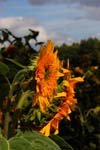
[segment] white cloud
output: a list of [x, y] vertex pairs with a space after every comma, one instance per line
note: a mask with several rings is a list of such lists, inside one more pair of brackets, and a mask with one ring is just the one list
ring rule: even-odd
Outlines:
[[65, 34], [67, 33], [59, 32], [55, 31], [57, 30], [51, 30], [53, 31], [49, 32], [48, 37], [48, 39], [53, 39], [51, 40], [55, 41], [55, 45], [60, 45], [64, 43], [67, 43], [69, 45], [76, 41], [76, 40], [69, 35]]
[[29, 33], [29, 29], [33, 29], [34, 30], [39, 31], [39, 33], [38, 40], [43, 41], [45, 41], [47, 38], [47, 36], [44, 28], [38, 24], [38, 23], [34, 18], [30, 17], [10, 17], [6, 18], [0, 18], [0, 28], [6, 28], [12, 32], [17, 36], [23, 36], [28, 34]]
[[[74, 42], [78, 42], [82, 39], [95, 35], [98, 37], [100, 36], [100, 28], [99, 30], [100, 25], [100, 21], [96, 21], [90, 20], [84, 18], [78, 19], [69, 19], [59, 18], [55, 20], [54, 19], [49, 21], [45, 21], [43, 25], [43, 22], [42, 25], [38, 23], [36, 19], [33, 17], [8, 17], [6, 18], [0, 18], [0, 28], [6, 28], [10, 30], [11, 32], [17, 36], [22, 37], [26, 35], [31, 31], [27, 30], [30, 28], [32, 29], [40, 32], [38, 37], [38, 41], [42, 41], [45, 42], [49, 39], [53, 40], [55, 44], [56, 45], [60, 45], [63, 43], [71, 44]], [[62, 23], [63, 21], [63, 25], [61, 25]]]
[[34, 18], [28, 17], [29, 18], [25, 17], [9, 17], [7, 18], [0, 18], [0, 28], [6, 28], [11, 31], [11, 32], [17, 36], [22, 37], [28, 34], [29, 32], [28, 28], [29, 30], [29, 28], [34, 30], [39, 31], [38, 41], [42, 41], [45, 42], [49, 39], [53, 40], [55, 43], [55, 44], [59, 45], [63, 43], [67, 43], [71, 44], [74, 40], [72, 38], [65, 36], [67, 35], [59, 32], [60, 31], [54, 30], [51, 26], [51, 28], [46, 30], [43, 26], [39, 25], [37, 21]]

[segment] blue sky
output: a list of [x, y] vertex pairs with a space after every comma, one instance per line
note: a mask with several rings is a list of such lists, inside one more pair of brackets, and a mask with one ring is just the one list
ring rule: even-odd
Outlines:
[[25, 35], [29, 33], [28, 29], [31, 28], [40, 31], [39, 38], [38, 36], [38, 41], [45, 41], [49, 39], [53, 40], [56, 44], [60, 44], [65, 43], [70, 44], [74, 42], [78, 42], [83, 39], [86, 39], [90, 37], [95, 37], [100, 38], [100, 0], [49, 0], [51, 1], [45, 0], [0, 0], [0, 28], [7, 28], [12, 31], [15, 35], [21, 36]]

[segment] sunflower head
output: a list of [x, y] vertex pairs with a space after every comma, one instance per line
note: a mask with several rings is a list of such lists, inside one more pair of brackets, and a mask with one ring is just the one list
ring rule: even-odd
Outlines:
[[49, 98], [53, 93], [57, 85], [58, 73], [58, 69], [59, 71], [60, 64], [59, 60], [57, 56], [57, 52], [54, 52], [54, 46], [53, 42], [49, 40], [48, 42], [47, 40], [47, 43], [45, 47], [41, 47], [40, 50], [40, 56], [37, 63], [36, 72], [36, 77], [35, 77], [37, 84], [38, 93], [45, 97], [48, 97]]
[[[53, 96], [53, 95], [57, 86], [57, 79], [59, 78], [59, 74], [60, 62], [57, 56], [57, 52], [54, 52], [54, 45], [52, 41], [48, 40], [46, 46], [44, 47], [41, 46], [40, 49], [40, 54], [37, 61], [36, 72], [35, 76], [36, 82], [36, 97], [37, 97], [38, 97], [38, 101], [37, 98], [36, 99], [35, 103], [37, 103], [38, 107], [39, 105], [41, 110], [43, 113], [52, 101], [53, 99], [50, 98]], [[40, 98], [41, 100], [42, 98], [42, 104], [41, 102]]]

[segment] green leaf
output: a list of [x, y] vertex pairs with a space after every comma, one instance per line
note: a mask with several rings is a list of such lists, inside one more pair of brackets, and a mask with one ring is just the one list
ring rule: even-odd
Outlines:
[[16, 109], [22, 109], [23, 106], [28, 97], [31, 97], [33, 94], [33, 92], [29, 90], [28, 90], [24, 92], [23, 92], [18, 102]]
[[42, 120], [41, 119], [41, 113], [38, 109], [36, 110], [35, 111], [35, 116], [38, 121]]
[[52, 140], [48, 137], [46, 137], [38, 132], [36, 131], [26, 131], [23, 133], [24, 134], [20, 136], [22, 137], [28, 141], [32, 144], [33, 150], [61, 150], [59, 146]]
[[0, 136], [0, 150], [11, 150], [9, 148], [9, 144], [7, 140], [1, 135]]
[[26, 150], [24, 149], [29, 150], [33, 150], [33, 148], [30, 142], [24, 138], [22, 137], [14, 137], [9, 140], [10, 147], [11, 149], [9, 150]]
[[2, 75], [6, 75], [7, 73], [8, 71], [9, 73], [9, 68], [5, 63], [1, 62], [0, 63], [0, 72]]
[[63, 150], [74, 150], [72, 146], [68, 143], [61, 137], [57, 135], [51, 135], [50, 138], [56, 142]]

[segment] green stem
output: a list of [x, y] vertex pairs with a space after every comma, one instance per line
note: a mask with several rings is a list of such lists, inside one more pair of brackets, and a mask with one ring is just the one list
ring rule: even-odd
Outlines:
[[11, 120], [9, 111], [8, 110], [5, 114], [4, 127], [4, 134], [5, 138], [8, 138], [8, 132], [9, 124], [10, 120]]
[[83, 115], [79, 107], [80, 117], [81, 125], [82, 129], [82, 133], [83, 137], [85, 134], [85, 130], [84, 126], [85, 122]]
[[18, 66], [22, 68], [26, 68], [27, 67], [14, 60], [9, 58], [6, 58], [6, 60], [7, 60]]
[[11, 85], [11, 84], [8, 78], [4, 75], [4, 77], [7, 82], [9, 86], [10, 89]]
[[13, 89], [11, 84], [9, 80], [5, 75], [4, 77], [7, 82], [9, 86], [9, 91], [8, 98], [8, 102], [7, 111], [5, 112], [4, 121], [4, 134], [5, 138], [8, 138], [8, 134], [9, 124], [11, 120], [9, 109], [10, 111], [10, 108], [11, 98], [13, 94]]

